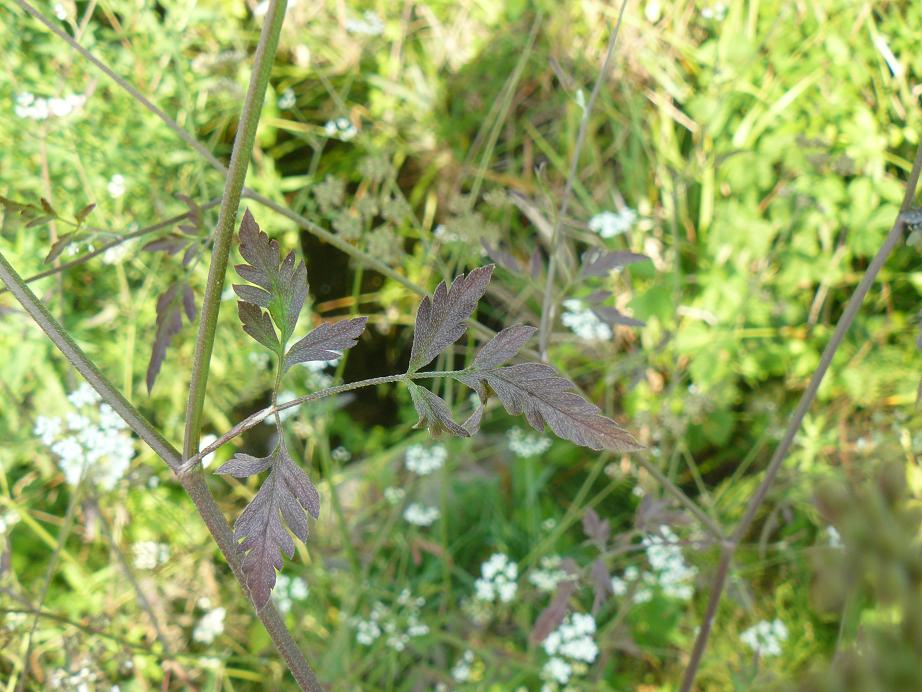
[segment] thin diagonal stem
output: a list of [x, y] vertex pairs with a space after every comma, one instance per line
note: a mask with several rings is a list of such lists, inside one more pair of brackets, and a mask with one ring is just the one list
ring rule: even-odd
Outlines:
[[812, 403], [839, 347], [862, 305], [863, 301], [891, 253], [903, 237], [905, 224], [904, 213], [908, 211], [914, 198], [922, 166], [922, 144], [920, 142], [906, 187], [899, 215], [881, 247], [873, 259], [851, 297], [822, 356], [818, 366], [812, 378], [787, 426], [784, 436], [772, 456], [762, 481], [748, 503], [742, 519], [733, 532], [730, 540], [723, 545], [720, 560], [711, 590], [705, 616], [700, 628], [682, 684], [681, 692], [690, 692], [706, 646], [713, 621], [723, 593], [733, 557], [739, 545], [749, 530], [774, 481]]
[[569, 171], [559, 209], [553, 227], [547, 277], [545, 286], [539, 330], [539, 351], [543, 360], [547, 361], [547, 348], [552, 316], [555, 311], [553, 303], [553, 293], [557, 261], [560, 250], [562, 222], [568, 210], [573, 188], [577, 177], [581, 150], [587, 133], [591, 113], [607, 74], [619, 33], [628, 0], [623, 0], [615, 27], [610, 36], [606, 54], [583, 114], [578, 131]]
[[[186, 212], [120, 236], [88, 253], [55, 267], [35, 274], [24, 279], [27, 284], [83, 264], [108, 250], [132, 239], [146, 235], [168, 227], [190, 217], [191, 212]], [[206, 202], [200, 208], [204, 211], [220, 204], [220, 197]], [[0, 287], [0, 296], [9, 290], [5, 287]], [[98, 229], [87, 229], [93, 231], [98, 231]]]
[[[151, 425], [86, 356], [29, 288], [0, 252], [0, 278], [34, 320], [72, 365], [140, 438], [175, 472], [180, 467], [182, 460], [180, 453]], [[214, 500], [201, 473], [187, 473], [180, 476], [181, 482], [225, 558], [238, 582], [299, 685], [305, 690], [322, 690], [313, 672], [271, 601], [260, 610], [252, 600], [240, 564], [238, 547], [232, 531]]]
[[194, 353], [183, 445], [183, 456], [188, 459], [198, 448], [202, 414], [225, 276], [237, 212], [255, 138], [257, 128], [287, 6], [287, 0], [271, 0], [255, 54], [253, 68], [234, 143], [218, 220]]

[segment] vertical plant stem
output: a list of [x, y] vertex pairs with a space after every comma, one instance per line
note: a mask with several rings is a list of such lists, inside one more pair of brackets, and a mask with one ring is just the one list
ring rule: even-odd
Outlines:
[[738, 547], [750, 528], [775, 479], [828, 370], [839, 346], [861, 307], [863, 301], [891, 253], [903, 236], [905, 223], [903, 214], [910, 208], [922, 169], [922, 142], [916, 152], [912, 170], [908, 179], [899, 215], [881, 247], [873, 259], [851, 297], [822, 355], [818, 366], [807, 388], [804, 392], [779, 444], [769, 463], [763, 479], [748, 503], [743, 516], [729, 540], [723, 544], [721, 556], [712, 586], [706, 613], [699, 630], [681, 688], [682, 692], [690, 691], [699, 668], [716, 612], [723, 593], [733, 557]]
[[580, 124], [562, 199], [553, 227], [547, 277], [544, 292], [539, 330], [539, 351], [542, 359], [547, 361], [547, 345], [551, 322], [555, 309], [553, 298], [557, 260], [560, 250], [562, 222], [568, 210], [573, 188], [578, 174], [580, 154], [587, 133], [590, 116], [602, 85], [605, 80], [620, 30], [627, 3], [627, 0], [622, 0], [618, 18], [609, 40], [606, 55], [585, 108]]
[[197, 450], [201, 425], [201, 418], [227, 264], [237, 212], [268, 82], [286, 12], [287, 0], [271, 0], [255, 55], [253, 68], [234, 143], [219, 215], [194, 354], [183, 445], [184, 458], [192, 456]]
[[[182, 466], [182, 456], [137, 410], [109, 381], [87, 357], [27, 286], [22, 278], [0, 252], [0, 278], [39, 326], [73, 366], [128, 425], [175, 473]], [[240, 564], [237, 544], [231, 530], [208, 488], [200, 469], [195, 469], [177, 476], [224, 556], [238, 582], [300, 687], [306, 690], [322, 690], [313, 672], [271, 601], [261, 610], [252, 602]]]

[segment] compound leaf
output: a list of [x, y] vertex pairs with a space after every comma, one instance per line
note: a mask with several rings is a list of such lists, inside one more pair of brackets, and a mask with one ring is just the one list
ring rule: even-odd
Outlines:
[[533, 327], [524, 325], [514, 325], [500, 331], [488, 342], [481, 347], [474, 359], [472, 366], [477, 369], [484, 369], [499, 366], [515, 356], [518, 352], [537, 330]]
[[364, 330], [368, 317], [360, 317], [329, 323], [322, 323], [290, 348], [285, 359], [285, 369], [295, 364], [304, 362], [329, 360], [338, 357], [343, 351], [356, 345], [358, 339]]
[[256, 305], [243, 301], [238, 301], [238, 312], [245, 332], [272, 351], [277, 354], [281, 354], [281, 345], [271, 321], [269, 315]]
[[494, 391], [508, 413], [515, 415], [524, 414], [531, 427], [542, 433], [546, 424], [560, 437], [591, 449], [624, 452], [640, 450], [642, 446], [625, 430], [612, 420], [604, 416], [596, 406], [572, 391], [575, 387], [572, 382], [561, 376], [551, 366], [535, 363], [525, 363], [505, 367], [479, 370], [455, 376], [457, 379], [478, 392], [482, 400], [486, 400], [489, 391]]
[[319, 517], [320, 500], [318, 491], [304, 472], [290, 457], [286, 449], [280, 445], [268, 457], [260, 458], [238, 455], [217, 471], [234, 475], [251, 475], [267, 468], [271, 471], [261, 485], [257, 493], [235, 522], [234, 530], [240, 552], [244, 554], [242, 566], [247, 586], [257, 608], [265, 607], [276, 581], [276, 570], [281, 570], [284, 563], [282, 553], [293, 558], [295, 546], [288, 530], [304, 543], [308, 539], [308, 524], [304, 511], [309, 512], [315, 519]]
[[429, 363], [441, 352], [460, 338], [466, 332], [466, 321], [485, 292], [495, 265], [488, 265], [473, 270], [467, 275], [459, 275], [453, 282], [449, 289], [444, 281], [439, 283], [432, 297], [424, 297], [418, 308], [408, 373], [413, 373]]
[[408, 382], [410, 395], [419, 417], [415, 428], [427, 427], [430, 433], [435, 436], [444, 431], [462, 437], [470, 437], [470, 432], [466, 428], [454, 422], [448, 404], [442, 399], [427, 389], [419, 386], [412, 382]]

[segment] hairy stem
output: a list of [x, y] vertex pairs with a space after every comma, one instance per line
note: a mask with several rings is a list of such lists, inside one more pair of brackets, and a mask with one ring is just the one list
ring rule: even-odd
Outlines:
[[899, 215], [881, 247], [873, 259], [851, 297], [830, 340], [824, 350], [818, 366], [807, 388], [802, 395], [797, 407], [788, 424], [783, 437], [770, 460], [763, 479], [748, 503], [743, 516], [728, 542], [724, 545], [710, 594], [706, 613], [701, 625], [683, 681], [681, 691], [687, 692], [691, 689], [707, 644], [710, 631], [727, 579], [734, 554], [750, 528], [775, 479], [828, 370], [839, 347], [856, 316], [866, 296], [892, 251], [902, 239], [905, 225], [904, 215], [909, 209], [914, 198], [922, 166], [922, 142], [917, 149], [912, 169], [908, 179]]
[[581, 119], [569, 171], [559, 209], [553, 227], [547, 277], [544, 292], [539, 330], [539, 351], [543, 360], [547, 361], [547, 345], [553, 313], [556, 311], [553, 301], [553, 293], [557, 261], [560, 250], [562, 222], [568, 210], [573, 188], [577, 177], [581, 150], [587, 133], [590, 116], [609, 68], [627, 4], [627, 0], [623, 0], [617, 21], [608, 43], [607, 52]]
[[183, 456], [188, 459], [198, 448], [202, 414], [221, 298], [237, 212], [272, 66], [287, 6], [287, 0], [271, 0], [257, 48], [250, 80], [235, 138], [217, 225], [193, 360], [192, 374], [186, 413], [186, 422], [183, 445]]
[[[87, 357], [28, 287], [0, 252], [0, 278], [34, 320], [72, 365], [140, 438], [175, 472], [181, 466], [182, 456], [109, 381]], [[314, 674], [274, 606], [270, 603], [259, 611], [250, 597], [240, 565], [238, 548], [231, 529], [213, 498], [201, 473], [186, 473], [179, 476], [181, 482], [229, 565], [234, 575], [301, 688], [309, 690], [322, 690]]]

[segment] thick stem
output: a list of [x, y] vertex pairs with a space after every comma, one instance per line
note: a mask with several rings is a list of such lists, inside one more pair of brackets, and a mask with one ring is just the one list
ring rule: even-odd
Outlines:
[[577, 175], [581, 150], [587, 133], [590, 116], [602, 85], [605, 79], [618, 37], [627, 3], [627, 0], [623, 0], [616, 25], [611, 35], [604, 60], [581, 119], [570, 167], [559, 209], [555, 221], [552, 233], [547, 276], [544, 293], [539, 331], [539, 351], [542, 359], [547, 361], [547, 345], [551, 323], [555, 307], [553, 303], [553, 292], [557, 261], [560, 250], [561, 225], [569, 207], [570, 199]]
[[[74, 342], [28, 287], [0, 252], [0, 278], [45, 333], [72, 365], [140, 438], [175, 472], [179, 469], [182, 459], [180, 454], [105, 377]], [[201, 472], [181, 474], [180, 480], [231, 568], [237, 580], [299, 685], [306, 690], [322, 690], [314, 674], [271, 602], [259, 611], [250, 597], [240, 565], [237, 545], [232, 531], [210, 493]]]
[[270, 4], [257, 48], [251, 77], [234, 143], [217, 225], [194, 355], [188, 402], [183, 447], [184, 459], [192, 456], [198, 448], [202, 414], [221, 298], [237, 212], [268, 82], [287, 6], [287, 0], [272, 0]]
[[865, 298], [892, 251], [903, 237], [905, 224], [904, 215], [910, 208], [922, 169], [922, 142], [917, 149], [912, 170], [909, 177], [899, 215], [880, 249], [873, 259], [851, 297], [821, 357], [820, 363], [789, 422], [782, 439], [771, 458], [763, 479], [747, 505], [744, 515], [734, 531], [728, 544], [724, 548], [712, 586], [705, 618], [700, 628], [682, 684], [681, 691], [687, 692], [691, 689], [705, 649], [712, 623], [726, 583], [731, 562], [737, 548], [749, 530], [777, 475], [803, 421], [817, 394], [823, 379], [831, 364], [836, 352], [855, 318]]

